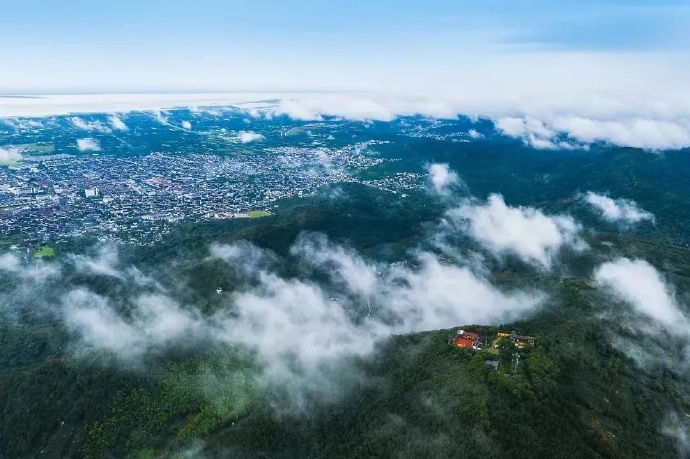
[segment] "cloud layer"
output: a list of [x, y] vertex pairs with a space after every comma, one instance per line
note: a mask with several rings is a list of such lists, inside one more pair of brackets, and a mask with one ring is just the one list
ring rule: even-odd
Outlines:
[[116, 114], [111, 114], [108, 118], [109, 121], [113, 129], [121, 131], [127, 131], [128, 127], [120, 117]]
[[83, 119], [79, 117], [73, 117], [70, 119], [74, 127], [82, 130], [98, 132], [104, 133], [108, 133], [112, 132], [112, 130], [99, 121], [88, 121]]
[[298, 385], [306, 384], [311, 390], [321, 385], [331, 386], [330, 373], [350, 357], [369, 355], [379, 341], [393, 334], [437, 329], [465, 323], [496, 323], [513, 319], [534, 310], [545, 298], [538, 292], [502, 292], [468, 267], [460, 267], [443, 264], [431, 253], [418, 254], [416, 269], [402, 265], [380, 266], [366, 260], [352, 250], [330, 243], [324, 235], [308, 234], [302, 236], [290, 251], [298, 261], [327, 276], [328, 282], [321, 284], [302, 279], [287, 279], [280, 276], [267, 264], [262, 251], [250, 245], [234, 246], [214, 246], [212, 254], [258, 281], [258, 286], [241, 290], [234, 295], [236, 317], [232, 319], [216, 319], [215, 324], [221, 327], [214, 335], [222, 341], [249, 347], [260, 356], [271, 379]]
[[680, 149], [690, 147], [690, 121], [684, 118], [672, 120], [634, 117], [630, 118], [598, 119], [579, 116], [552, 116], [542, 119], [528, 117], [503, 117], [495, 120], [495, 127], [506, 135], [522, 139], [528, 145], [542, 149], [567, 149], [586, 146], [599, 142], [615, 145], [639, 148], [651, 150]]
[[[340, 385], [352, 380], [352, 357], [368, 357], [380, 342], [393, 334], [448, 328], [467, 323], [499, 323], [513, 320], [538, 308], [546, 297], [538, 291], [502, 291], [485, 279], [481, 266], [455, 266], [444, 263], [432, 252], [419, 252], [409, 264], [380, 264], [364, 258], [354, 250], [331, 242], [323, 234], [302, 234], [290, 249], [290, 263], [303, 268], [303, 273], [296, 277], [281, 275], [276, 256], [251, 244], [215, 245], [210, 248], [210, 261], [219, 260], [226, 266], [220, 272], [231, 272], [240, 280], [235, 290], [215, 297], [224, 304], [217, 312], [204, 314], [196, 305], [175, 300], [177, 292], [165, 290], [150, 275], [122, 262], [114, 246], [102, 246], [90, 255], [66, 255], [52, 262], [35, 262], [13, 254], [0, 256], [0, 271], [16, 276], [30, 288], [34, 310], [38, 310], [36, 298], [49, 302], [43, 309], [61, 320], [76, 339], [74, 348], [77, 353], [93, 350], [107, 351], [124, 363], [136, 365], [146, 355], [173, 347], [209, 344], [211, 349], [241, 348], [256, 355], [261, 374], [260, 382], [290, 395], [290, 402], [300, 407], [309, 393], [328, 398], [335, 396]], [[62, 271], [98, 278], [98, 285], [111, 285], [126, 293], [113, 296], [81, 286], [68, 287], [55, 303], [45, 300], [41, 292], [64, 290]]]
[[654, 221], [654, 215], [640, 208], [634, 201], [625, 199], [619, 199], [615, 200], [605, 195], [592, 192], [588, 192], [583, 198], [585, 201], [600, 213], [603, 219], [611, 222], [636, 223], [645, 220]]
[[264, 140], [264, 136], [258, 133], [250, 131], [243, 131], [238, 134], [238, 140], [244, 144], [259, 141]]
[[78, 150], [83, 152], [92, 151], [100, 151], [101, 149], [99, 142], [95, 139], [91, 138], [83, 138], [81, 139], [77, 139], [76, 144]]
[[437, 194], [446, 194], [450, 192], [451, 187], [459, 183], [459, 177], [455, 172], [450, 170], [448, 164], [432, 164], [428, 166], [428, 172], [431, 183]]
[[624, 257], [614, 261], [606, 263], [599, 267], [595, 273], [595, 279], [619, 298], [632, 306], [634, 311], [647, 318], [653, 320], [669, 332], [679, 336], [690, 337], [690, 320], [680, 309], [676, 299], [674, 293], [656, 269], [644, 260], [631, 260]]
[[452, 224], [460, 227], [497, 257], [509, 254], [515, 255], [525, 262], [534, 264], [545, 269], [550, 268], [558, 252], [566, 247], [578, 250], [584, 248], [584, 242], [578, 237], [582, 227], [571, 217], [564, 215], [549, 216], [537, 209], [526, 207], [511, 207], [506, 204], [502, 196], [494, 194], [484, 204], [468, 202], [447, 212], [448, 219]]
[[193, 336], [197, 328], [203, 325], [190, 310], [183, 309], [174, 301], [167, 296], [156, 294], [141, 295], [133, 300], [133, 315], [126, 319], [118, 313], [109, 300], [85, 289], [76, 289], [66, 295], [63, 305], [64, 320], [69, 329], [78, 334], [86, 345], [95, 348], [108, 350], [123, 358], [132, 358], [140, 356], [149, 349], [180, 342]]
[[[460, 115], [493, 120], [498, 130], [506, 135], [521, 139], [537, 148], [581, 148], [596, 142], [654, 150], [690, 148], [690, 93], [665, 93], [660, 91], [643, 98], [637, 93], [595, 90], [584, 92], [533, 93], [506, 97], [490, 93], [476, 93], [412, 96], [408, 93], [304, 93], [167, 94], [56, 96], [22, 99], [0, 99], [0, 117], [41, 116], [72, 113], [125, 112], [136, 110], [150, 110], [156, 116], [163, 109], [178, 107], [205, 107], [209, 110], [220, 107], [244, 108], [249, 116], [286, 115], [298, 120], [319, 120], [327, 115], [345, 119], [390, 121], [400, 116], [420, 115], [433, 118], [452, 119]], [[108, 126], [74, 117], [72, 122], [81, 129], [103, 132], [111, 131]], [[158, 120], [168, 122], [162, 114]], [[271, 99], [278, 102], [256, 102]]]
[[22, 154], [18, 150], [14, 148], [4, 148], [0, 147], [0, 164], [12, 164], [22, 160], [23, 158]]

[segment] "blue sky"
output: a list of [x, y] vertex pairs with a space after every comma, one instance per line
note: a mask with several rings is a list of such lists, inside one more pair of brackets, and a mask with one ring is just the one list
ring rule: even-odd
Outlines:
[[461, 73], [469, 71], [468, 61], [491, 72], [503, 71], [495, 62], [503, 57], [513, 67], [522, 55], [528, 65], [550, 61], [561, 67], [567, 61], [566, 56], [593, 56], [594, 62], [644, 60], [651, 56], [673, 63], [690, 45], [690, 2], [673, 0], [642, 1], [490, 0], [476, 1], [454, 0], [351, 0], [347, 1], [233, 0], [121, 0], [108, 2], [92, 0], [0, 0], [0, 35], [4, 68], [0, 75], [0, 91], [11, 92], [171, 90], [294, 89], [384, 89], [396, 74], [407, 75], [407, 85], [434, 86], [425, 73]]

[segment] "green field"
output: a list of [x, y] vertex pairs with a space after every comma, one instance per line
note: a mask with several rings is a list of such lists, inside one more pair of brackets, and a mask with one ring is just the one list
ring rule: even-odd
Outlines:
[[34, 257], [39, 258], [55, 257], [55, 253], [54, 248], [48, 246], [44, 246], [36, 249], [34, 253]]
[[307, 129], [304, 127], [295, 127], [290, 129], [284, 133], [284, 136], [292, 136], [300, 134], [300, 133], [305, 131]]
[[309, 125], [294, 127], [285, 132], [283, 135], [287, 137], [292, 136], [298, 135], [306, 132], [310, 130], [314, 130], [319, 129], [325, 127], [321, 124], [309, 124]]
[[18, 234], [12, 234], [10, 235], [5, 235], [0, 238], [0, 250], [5, 250], [10, 248], [11, 246], [20, 244], [24, 238]]
[[26, 153], [30, 153], [38, 155], [48, 155], [54, 153], [54, 144], [45, 142], [38, 142], [34, 143], [28, 143], [18, 144], [12, 145], [21, 151]]
[[271, 213], [263, 210], [256, 210], [248, 212], [249, 217], [252, 218], [259, 218], [266, 217], [271, 215]]

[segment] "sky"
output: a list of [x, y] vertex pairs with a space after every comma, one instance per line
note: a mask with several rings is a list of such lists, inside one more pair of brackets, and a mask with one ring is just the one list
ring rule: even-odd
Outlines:
[[498, 90], [510, 94], [569, 89], [577, 91], [612, 90], [645, 91], [651, 88], [682, 88], [690, 73], [690, 3], [678, 0], [582, 0], [578, 1], [514, 0], [467, 1], [463, 0], [352, 0], [333, 2], [310, 0], [196, 0], [120, 0], [112, 3], [93, 0], [0, 0], [0, 28], [1, 52], [0, 93], [197, 92], [300, 90], [347, 90], [396, 91], [419, 94], [452, 92], [475, 85], [485, 91]]

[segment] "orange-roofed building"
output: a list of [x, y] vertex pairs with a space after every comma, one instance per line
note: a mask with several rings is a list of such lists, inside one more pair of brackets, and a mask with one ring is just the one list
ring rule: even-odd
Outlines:
[[472, 349], [476, 348], [479, 340], [479, 335], [478, 333], [463, 331], [465, 330], [459, 330], [455, 337], [453, 339], [453, 343], [458, 347], [466, 349]]

